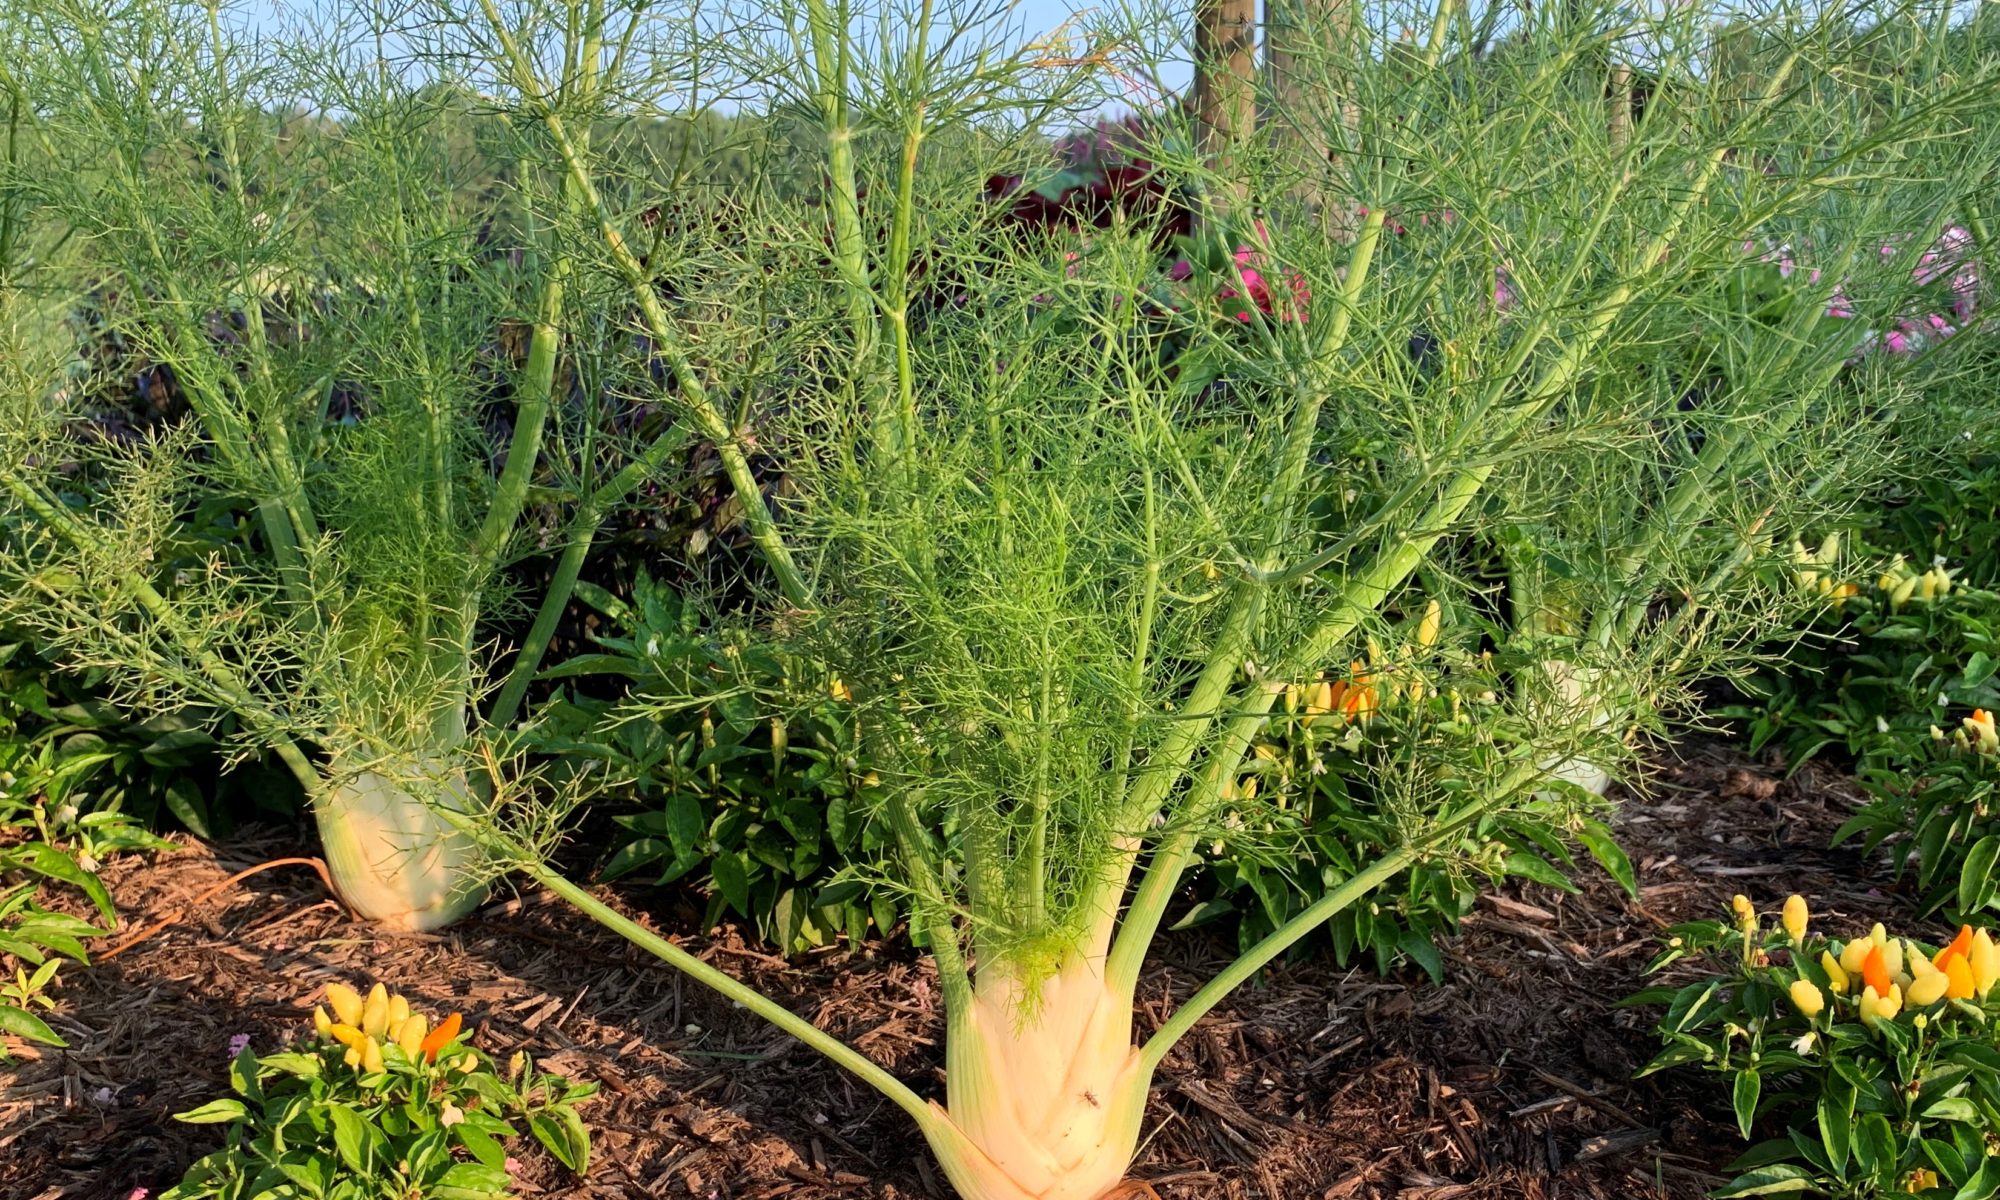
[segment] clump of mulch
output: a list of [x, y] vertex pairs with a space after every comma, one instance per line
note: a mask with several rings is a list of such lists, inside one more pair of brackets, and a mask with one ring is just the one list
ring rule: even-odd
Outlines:
[[[1435, 987], [1416, 970], [1386, 979], [1316, 957], [1275, 967], [1209, 1017], [1161, 1064], [1136, 1171], [1165, 1200], [1630, 1200], [1703, 1196], [1740, 1147], [1716, 1081], [1687, 1073], [1630, 1081], [1654, 1050], [1650, 1012], [1614, 1007], [1641, 986], [1661, 927], [1725, 911], [1729, 895], [1743, 891], [1768, 912], [1794, 889], [1813, 897], [1817, 927], [1840, 933], [1908, 916], [1907, 900], [1869, 881], [1880, 872], [1826, 841], [1859, 798], [1836, 773], [1810, 770], [1789, 781], [1721, 744], [1691, 742], [1660, 766], [1646, 795], [1625, 799], [1617, 825], [1642, 885], [1636, 902], [1593, 868], [1574, 897], [1531, 885], [1488, 896], [1444, 949], [1448, 978]], [[463, 1009], [480, 1045], [500, 1059], [525, 1049], [547, 1068], [603, 1086], [585, 1111], [598, 1138], [588, 1179], [577, 1180], [527, 1142], [515, 1146], [522, 1195], [720, 1200], [943, 1200], [950, 1192], [904, 1115], [820, 1057], [544, 895], [506, 896], [438, 935], [390, 936], [348, 919], [306, 868], [262, 872], [198, 905], [189, 902], [239, 869], [298, 850], [285, 833], [113, 863], [105, 873], [129, 931], [168, 921], [162, 931], [63, 978], [55, 1024], [68, 1050], [28, 1050], [0, 1075], [0, 1200], [125, 1200], [137, 1186], [160, 1191], [216, 1142], [215, 1128], [178, 1126], [168, 1116], [226, 1092], [227, 1043], [237, 1034], [268, 1050], [301, 1033], [325, 982], [383, 979], [433, 1011]], [[848, 1040], [924, 1093], [942, 1097], [942, 1005], [928, 967], [900, 944], [783, 960], [727, 931], [681, 943]], [[1227, 947], [1192, 934], [1165, 939], [1140, 989], [1141, 1038], [1227, 960]], [[644, 923], [653, 895], [599, 892]], [[665, 931], [688, 927], [669, 909]]]

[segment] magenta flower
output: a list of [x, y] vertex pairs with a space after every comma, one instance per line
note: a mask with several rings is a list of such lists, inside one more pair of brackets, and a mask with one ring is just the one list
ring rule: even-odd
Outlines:
[[[1234, 258], [1243, 286], [1240, 293], [1233, 281], [1225, 284], [1216, 295], [1223, 301], [1246, 299], [1265, 315], [1284, 321], [1304, 322], [1310, 296], [1309, 288], [1303, 276], [1294, 271], [1284, 271], [1284, 282], [1290, 297], [1282, 297], [1275, 293], [1263, 270], [1264, 258], [1262, 252], [1245, 246], [1236, 252]], [[1249, 323], [1252, 319], [1249, 308], [1242, 308], [1234, 314], [1238, 322]]]

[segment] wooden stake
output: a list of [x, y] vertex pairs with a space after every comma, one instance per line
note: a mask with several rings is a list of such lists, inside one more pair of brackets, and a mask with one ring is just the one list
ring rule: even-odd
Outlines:
[[1218, 211], [1236, 207], [1246, 199], [1240, 153], [1255, 132], [1256, 79], [1254, 57], [1257, 0], [1198, 0], [1196, 15], [1196, 119], [1198, 142], [1212, 169], [1222, 181], [1213, 200]]

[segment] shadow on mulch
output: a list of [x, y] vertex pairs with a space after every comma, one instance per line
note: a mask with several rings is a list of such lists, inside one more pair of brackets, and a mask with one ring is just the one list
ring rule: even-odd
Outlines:
[[[1740, 1147], [1715, 1082], [1680, 1073], [1632, 1083], [1631, 1072], [1654, 1053], [1650, 1013], [1613, 1007], [1639, 988], [1660, 927], [1722, 911], [1739, 890], [1770, 911], [1793, 889], [1812, 897], [1820, 926], [1836, 933], [1907, 916], [1907, 901], [1871, 887], [1860, 859], [1824, 847], [1858, 798], [1837, 774], [1810, 770], [1783, 784], [1727, 746], [1694, 741], [1661, 766], [1648, 795], [1624, 801], [1617, 824], [1642, 883], [1636, 903], [1594, 870], [1578, 896], [1526, 885], [1488, 896], [1446, 947], [1447, 982], [1434, 987], [1414, 972], [1389, 980], [1315, 959], [1276, 967], [1206, 1020], [1161, 1065], [1136, 1174], [1168, 1200], [1630, 1200], [1702, 1196]], [[578, 1181], [526, 1143], [516, 1146], [523, 1195], [721, 1200], [941, 1200], [950, 1194], [903, 1115], [819, 1057], [545, 896], [506, 897], [439, 935], [389, 936], [347, 920], [306, 868], [281, 868], [226, 891], [122, 955], [64, 976], [57, 1026], [70, 1048], [27, 1052], [0, 1076], [0, 1200], [124, 1200], [136, 1186], [161, 1191], [215, 1141], [213, 1128], [177, 1126], [168, 1116], [226, 1091], [227, 1041], [238, 1033], [269, 1050], [309, 1029], [310, 1004], [328, 980], [384, 979], [434, 1011], [464, 1010], [481, 1046], [501, 1059], [524, 1048], [550, 1069], [603, 1085], [586, 1112], [599, 1139], [588, 1179]], [[941, 1095], [942, 1007], [927, 967], [900, 946], [784, 962], [729, 935], [682, 941], [854, 1044], [925, 1093]], [[295, 848], [272, 834], [110, 866], [106, 874], [129, 930], [169, 916], [232, 872]], [[1226, 961], [1223, 945], [1190, 935], [1165, 939], [1140, 990], [1140, 1037]]]

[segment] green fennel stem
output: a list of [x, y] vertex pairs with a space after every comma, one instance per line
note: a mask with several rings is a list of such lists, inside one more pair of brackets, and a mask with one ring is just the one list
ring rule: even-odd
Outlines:
[[556, 871], [528, 857], [524, 869], [541, 884], [595, 920], [732, 1001], [753, 1012], [853, 1073], [926, 1127], [934, 1120], [935, 1109], [899, 1080], [864, 1055], [773, 1000], [617, 912]]
[[635, 296], [655, 351], [664, 357], [685, 406], [716, 449], [736, 496], [744, 507], [746, 525], [789, 602], [802, 609], [811, 607], [811, 590], [781, 535], [752, 473], [739, 438], [713, 400], [685, 352], [654, 289], [651, 276], [632, 253], [591, 177], [589, 162], [560, 115], [540, 93], [533, 66], [521, 50], [492, 0], [480, 0], [480, 7], [503, 52], [522, 95], [541, 105], [543, 122], [585, 209], [594, 215], [600, 235]]

